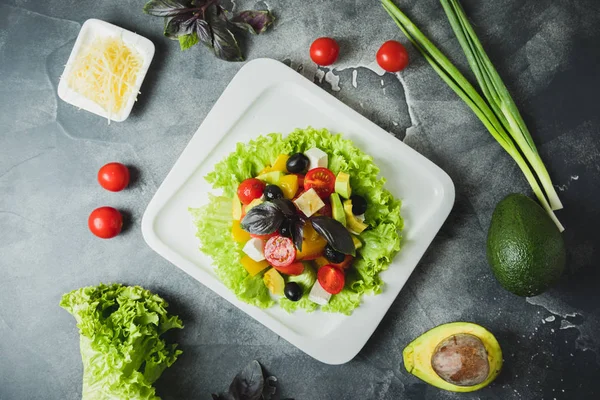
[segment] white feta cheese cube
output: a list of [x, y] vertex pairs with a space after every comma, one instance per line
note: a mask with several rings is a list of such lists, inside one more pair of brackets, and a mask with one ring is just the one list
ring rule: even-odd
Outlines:
[[243, 248], [243, 252], [249, 256], [252, 259], [257, 262], [265, 260], [264, 253], [264, 243], [262, 239], [256, 238], [252, 238], [245, 244]]
[[317, 279], [314, 284], [309, 294], [309, 300], [320, 305], [326, 305], [329, 301], [332, 295], [324, 290]]
[[308, 150], [303, 154], [309, 159], [309, 166], [308, 168], [309, 170], [320, 167], [328, 168], [328, 157], [326, 153], [321, 150], [317, 148], [312, 148]]
[[294, 202], [299, 209], [308, 217], [312, 216], [312, 215], [325, 206], [325, 204], [313, 188], [311, 188], [296, 199]]

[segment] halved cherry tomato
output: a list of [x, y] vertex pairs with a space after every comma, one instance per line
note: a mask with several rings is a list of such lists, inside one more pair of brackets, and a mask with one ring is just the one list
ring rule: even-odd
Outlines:
[[122, 216], [120, 212], [114, 208], [105, 206], [93, 210], [88, 219], [88, 227], [93, 234], [101, 238], [106, 239], [112, 238], [116, 236], [120, 233], [123, 223]]
[[267, 261], [274, 267], [286, 267], [293, 263], [296, 258], [296, 249], [291, 239], [283, 236], [274, 236], [267, 241], [264, 250], [264, 254]]
[[345, 277], [343, 272], [338, 268], [331, 265], [325, 265], [318, 270], [317, 276], [319, 283], [323, 288], [326, 291], [331, 294], [336, 294], [342, 291], [345, 283]]
[[409, 59], [408, 53], [405, 47], [399, 42], [393, 40], [389, 40], [382, 44], [376, 55], [377, 62], [381, 68], [389, 72], [395, 73], [400, 71], [408, 65]]
[[299, 275], [303, 273], [304, 269], [304, 264], [301, 262], [293, 262], [293, 263], [287, 266], [274, 266], [274, 268], [278, 271], [283, 274], [292, 275]]
[[261, 197], [267, 184], [255, 178], [251, 178], [245, 180], [241, 182], [238, 188], [237, 193], [240, 200], [244, 205], [247, 205], [253, 200]]
[[255, 238], [257, 238], [263, 240], [267, 240], [273, 237], [278, 235], [277, 232], [272, 232], [274, 233], [262, 235], [250, 234], [250, 237]]
[[335, 183], [335, 175], [329, 169], [322, 167], [311, 169], [306, 175], [304, 182], [304, 190], [308, 190], [313, 188], [322, 199], [328, 198], [334, 191]]
[[123, 190], [128, 186], [130, 178], [130, 173], [128, 168], [123, 164], [116, 162], [111, 162], [101, 167], [98, 172], [97, 178], [100, 185], [105, 189], [113, 192], [117, 192]]

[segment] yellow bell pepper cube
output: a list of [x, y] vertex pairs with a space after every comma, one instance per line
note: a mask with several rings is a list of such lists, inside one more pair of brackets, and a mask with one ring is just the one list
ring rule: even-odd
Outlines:
[[296, 257], [299, 259], [309, 259], [314, 257], [323, 253], [324, 249], [327, 244], [326, 240], [320, 237], [316, 240], [312, 241], [307, 240], [303, 240], [302, 251], [298, 251]]
[[239, 220], [235, 220], [233, 221], [232, 230], [232, 237], [236, 242], [241, 243], [246, 243], [247, 241], [251, 239], [251, 238], [250, 234], [246, 231], [242, 229], [241, 225]]
[[271, 171], [280, 171], [286, 173], [287, 173], [287, 169], [286, 165], [289, 158], [289, 155], [284, 154], [280, 154], [276, 159], [271, 168]]
[[255, 261], [248, 256], [244, 256], [240, 261], [242, 265], [250, 275], [250, 276], [254, 276], [265, 269], [269, 266], [268, 262], [266, 260], [258, 261], [260, 262]]
[[283, 176], [279, 181], [278, 185], [281, 189], [285, 198], [290, 200], [294, 198], [298, 190], [299, 185], [298, 184], [298, 176], [291, 174]]
[[326, 265], [331, 264], [325, 257], [322, 256], [317, 258], [314, 261], [318, 268], [320, 268]]

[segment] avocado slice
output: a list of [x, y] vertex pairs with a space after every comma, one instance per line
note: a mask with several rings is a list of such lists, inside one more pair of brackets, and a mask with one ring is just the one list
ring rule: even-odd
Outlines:
[[487, 258], [495, 277], [505, 289], [519, 296], [535, 296], [541, 294], [554, 284], [564, 272], [566, 259], [566, 253], [564, 241], [562, 236], [549, 216], [539, 204], [530, 198], [522, 194], [510, 194], [497, 204], [492, 217], [487, 240]]
[[335, 183], [334, 189], [336, 193], [337, 193], [342, 197], [348, 199], [350, 198], [351, 194], [350, 179], [350, 175], [344, 172], [339, 172], [336, 178]]
[[278, 184], [280, 180], [284, 175], [285, 174], [281, 171], [271, 171], [258, 175], [256, 178], [267, 183], [275, 185], [279, 185]]
[[[454, 392], [470, 392], [478, 390], [490, 384], [498, 375], [502, 366], [502, 352], [498, 342], [492, 333], [477, 324], [466, 322], [455, 322], [438, 326], [426, 332], [411, 342], [403, 351], [403, 358], [405, 367], [409, 373], [438, 388]], [[462, 361], [458, 367], [447, 361], [456, 360], [457, 357]]]
[[340, 197], [338, 193], [332, 193], [330, 196], [330, 200], [333, 218], [339, 222], [344, 226], [346, 226], [346, 217], [344, 209], [342, 205]]
[[359, 234], [369, 227], [355, 217], [352, 211], [352, 200], [345, 200], [343, 205], [346, 218], [346, 227], [353, 232]]

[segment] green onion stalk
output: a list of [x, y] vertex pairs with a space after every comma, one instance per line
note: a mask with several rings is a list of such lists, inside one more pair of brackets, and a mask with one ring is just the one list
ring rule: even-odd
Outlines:
[[441, 0], [442, 5], [480, 87], [485, 99], [479, 93], [456, 67], [448, 59], [391, 0], [382, 0], [382, 5], [408, 39], [426, 59], [436, 72], [471, 109], [507, 153], [515, 160], [542, 206], [546, 210], [561, 232], [565, 229], [552, 211], [563, 208], [546, 168], [541, 159], [528, 129], [505, 85], [487, 55], [468, 20], [464, 11], [457, 0]]

